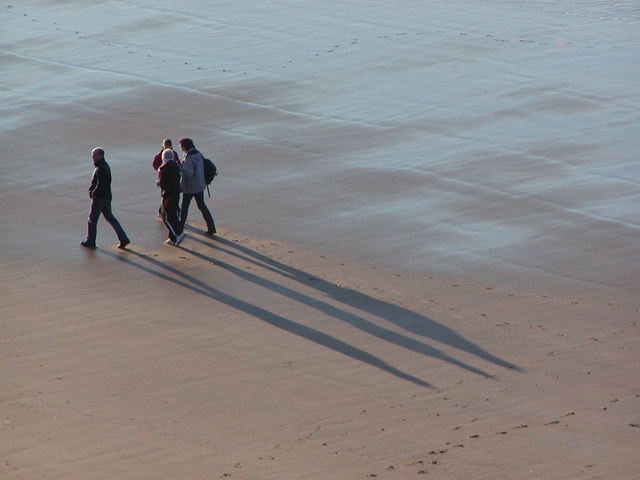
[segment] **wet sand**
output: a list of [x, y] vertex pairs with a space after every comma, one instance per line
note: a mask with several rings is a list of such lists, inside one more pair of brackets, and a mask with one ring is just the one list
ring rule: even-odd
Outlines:
[[[0, 477], [10, 479], [248, 479], [357, 478], [520, 479], [543, 478], [632, 479], [640, 466], [635, 458], [640, 432], [638, 376], [638, 207], [640, 174], [635, 164], [639, 105], [636, 10], [588, 5], [569, 12], [543, 2], [469, 2], [467, 10], [407, 2], [398, 10], [374, 1], [345, 6], [313, 2], [306, 8], [284, 2], [248, 12], [232, 3], [206, 7], [188, 1], [180, 10], [165, 2], [71, 5], [38, 2], [3, 7], [2, 192], [1, 402]], [[159, 197], [150, 163], [163, 137], [190, 136], [221, 168], [208, 201], [220, 230], [215, 238], [204, 236], [202, 217], [192, 204], [187, 236], [180, 248], [165, 246], [166, 229], [155, 217]], [[127, 250], [117, 250], [114, 231], [101, 218], [95, 252], [78, 246], [86, 233], [91, 147], [103, 146], [113, 172], [114, 212], [133, 241]]]

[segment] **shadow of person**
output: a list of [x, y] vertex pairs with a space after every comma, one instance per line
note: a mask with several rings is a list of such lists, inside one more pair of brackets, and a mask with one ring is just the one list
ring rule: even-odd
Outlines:
[[[242, 257], [246, 261], [251, 258], [254, 264], [316, 289], [334, 300], [377, 317], [409, 332], [449, 346], [476, 356], [486, 361], [505, 368], [523, 371], [521, 368], [486, 351], [479, 346], [466, 339], [452, 329], [427, 317], [395, 304], [381, 300], [353, 289], [339, 286], [266, 256], [252, 249], [217, 236], [214, 244], [195, 238], [196, 241], [229, 254], [234, 255], [232, 249], [242, 253]], [[228, 247], [223, 249], [221, 245]]]
[[[328, 334], [291, 320], [214, 288], [201, 280], [178, 269], [149, 256], [130, 249], [126, 255], [113, 253], [107, 250], [97, 250], [101, 253], [158, 278], [178, 285], [192, 292], [224, 304], [247, 314], [275, 327], [332, 350], [346, 356], [364, 363], [419, 386], [434, 389], [434, 386], [419, 378], [402, 371], [376, 356]], [[139, 261], [132, 260], [129, 256], [135, 256]]]
[[[228, 271], [245, 280], [321, 312], [380, 339], [394, 344], [405, 349], [441, 360], [485, 377], [491, 377], [488, 373], [454, 358], [439, 350], [400, 333], [380, 326], [360, 316], [334, 306], [329, 303], [310, 296], [298, 291], [264, 278], [232, 265], [217, 258], [213, 258], [191, 249], [181, 246], [182, 250], [209, 263], [213, 263], [218, 267]], [[226, 251], [246, 261], [252, 261], [245, 257]]]

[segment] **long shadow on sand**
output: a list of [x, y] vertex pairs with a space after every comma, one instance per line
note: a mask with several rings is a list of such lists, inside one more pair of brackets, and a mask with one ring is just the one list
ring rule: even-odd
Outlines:
[[[441, 360], [485, 377], [490, 377], [490, 374], [456, 359], [437, 349], [404, 335], [380, 326], [359, 316], [336, 307], [328, 303], [277, 283], [261, 277], [227, 263], [217, 258], [213, 258], [183, 246], [181, 249], [195, 257], [214, 264], [218, 267], [228, 271], [243, 279], [297, 302], [317, 310], [340, 321], [347, 323], [356, 328], [378, 338], [409, 350]], [[218, 249], [252, 264], [256, 264], [252, 259], [242, 256], [223, 248]], [[207, 245], [208, 243], [198, 239], [192, 239]], [[311, 282], [304, 282], [307, 286]], [[309, 278], [308, 273], [305, 278]]]
[[[211, 287], [204, 282], [175, 268], [147, 255], [139, 253], [133, 250], [126, 250], [131, 255], [135, 257], [140, 261], [135, 261], [125, 254], [118, 254], [98, 248], [96, 252], [102, 253], [131, 266], [164, 280], [174, 283], [191, 291], [227, 305], [257, 318], [271, 325], [328, 348], [354, 359], [380, 369], [397, 377], [423, 387], [434, 389], [435, 387], [421, 379], [400, 370], [377, 357], [332, 336], [288, 319]], [[156, 268], [164, 270], [168, 273], [156, 270]]]
[[[522, 371], [519, 367], [491, 354], [472, 342], [461, 336], [453, 330], [425, 316], [389, 302], [383, 301], [355, 290], [336, 285], [268, 257], [242, 245], [216, 236], [216, 243], [205, 242], [192, 236], [191, 238], [203, 244], [244, 260], [318, 290], [329, 297], [350, 307], [378, 317], [407, 331], [474, 355], [484, 360], [505, 368]], [[482, 375], [487, 374], [450, 357], [438, 350], [397, 334], [371, 323], [351, 314], [345, 313], [336, 317], [377, 336], [384, 334], [384, 338], [403, 346], [441, 359]], [[211, 259], [196, 252], [189, 250], [192, 255], [203, 257], [227, 269], [238, 270], [233, 267], [229, 268], [218, 260]], [[278, 287], [277, 291], [282, 292], [282, 287], [277, 284], [272, 284]], [[331, 307], [336, 315], [341, 310]], [[245, 272], [239, 271], [238, 273], [247, 276]]]

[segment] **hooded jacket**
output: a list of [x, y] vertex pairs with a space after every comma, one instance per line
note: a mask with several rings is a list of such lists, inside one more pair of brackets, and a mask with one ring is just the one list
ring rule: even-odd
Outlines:
[[95, 167], [92, 177], [90, 186], [88, 190], [90, 198], [100, 200], [112, 200], [111, 183], [111, 173], [109, 165], [104, 158], [103, 158], [93, 163]]
[[187, 152], [183, 160], [182, 170], [181, 187], [182, 192], [192, 194], [203, 192], [206, 187], [204, 176], [204, 166], [202, 154], [197, 149], [193, 148]]
[[176, 161], [170, 159], [170, 161], [163, 163], [158, 170], [160, 178], [160, 185], [162, 198], [179, 198], [181, 190], [180, 181], [180, 169]]

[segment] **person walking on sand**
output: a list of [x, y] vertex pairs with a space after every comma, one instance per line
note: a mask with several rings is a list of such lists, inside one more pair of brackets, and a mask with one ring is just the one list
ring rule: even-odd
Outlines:
[[170, 149], [166, 149], [162, 154], [163, 163], [158, 170], [160, 176], [158, 183], [162, 193], [162, 204], [161, 209], [163, 220], [169, 231], [169, 237], [165, 242], [170, 245], [179, 245], [185, 237], [178, 216], [178, 209], [180, 194], [180, 179], [181, 175], [180, 168], [176, 162], [174, 156], [174, 152]]
[[104, 150], [97, 147], [92, 150], [91, 156], [95, 167], [92, 177], [89, 189], [89, 195], [92, 200], [90, 212], [88, 220], [88, 232], [87, 239], [80, 244], [84, 247], [92, 249], [96, 247], [97, 223], [101, 213], [110, 225], [114, 228], [119, 240], [118, 248], [123, 249], [130, 244], [130, 240], [118, 221], [112, 213], [111, 204], [112, 199], [111, 184], [111, 171], [109, 166], [105, 159]]
[[196, 149], [192, 139], [184, 137], [179, 140], [179, 147], [185, 154], [183, 160], [181, 182], [181, 189], [183, 193], [180, 220], [183, 230], [187, 219], [189, 206], [192, 198], [195, 198], [198, 207], [202, 214], [207, 226], [207, 235], [214, 235], [216, 231], [214, 220], [209, 210], [206, 206], [203, 193], [206, 187], [204, 172], [204, 164], [202, 154]]
[[[179, 158], [178, 153], [173, 149], [172, 144], [172, 140], [168, 138], [163, 140], [162, 145], [159, 151], [154, 157], [152, 164], [153, 169], [158, 172], [158, 182], [160, 177], [159, 168], [163, 165], [163, 160], [162, 155], [165, 150], [171, 150], [174, 156], [174, 160], [179, 168], [181, 166], [181, 162]], [[158, 211], [158, 217], [163, 218], [162, 211], [162, 204]]]

